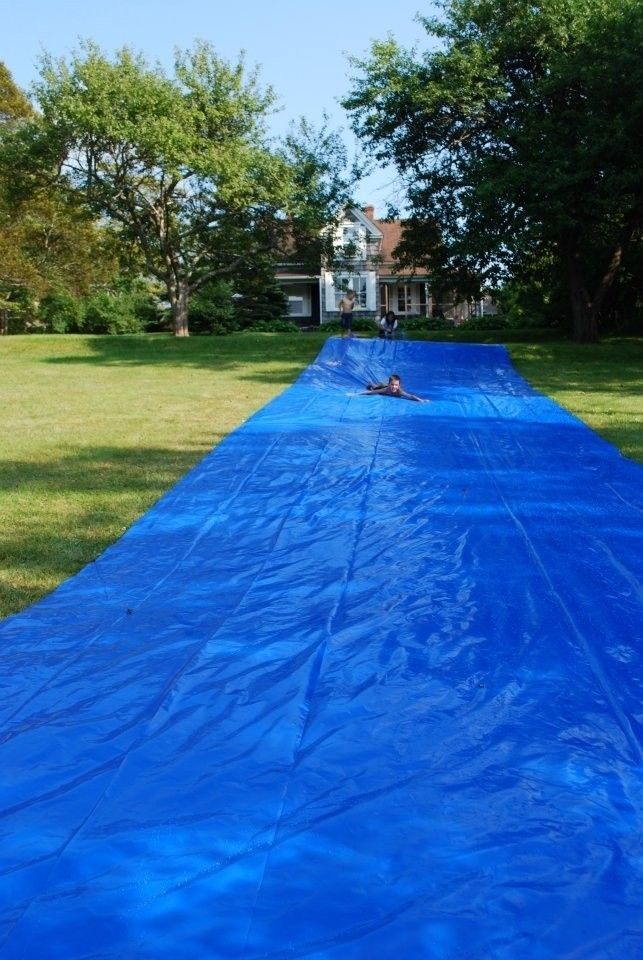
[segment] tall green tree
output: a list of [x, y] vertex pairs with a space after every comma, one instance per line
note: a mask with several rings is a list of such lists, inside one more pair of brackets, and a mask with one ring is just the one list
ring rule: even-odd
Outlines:
[[95, 221], [75, 194], [58, 181], [55, 168], [44, 164], [41, 157], [34, 163], [34, 146], [42, 140], [42, 121], [23, 92], [17, 87], [5, 65], [0, 63], [0, 333], [8, 332], [11, 320], [21, 313], [36, 314], [39, 298], [52, 291], [64, 291], [76, 295], [87, 294], [95, 285], [104, 283], [113, 277], [117, 267], [113, 244], [108, 232]]
[[89, 42], [68, 62], [45, 58], [37, 92], [51, 156], [56, 156], [64, 180], [83, 195], [92, 212], [118, 226], [123, 244], [137, 248], [143, 255], [148, 273], [163, 282], [171, 308], [175, 335], [187, 336], [189, 295], [214, 279], [234, 277], [236, 271], [268, 256], [282, 258], [319, 241], [321, 226], [336, 215], [349, 196], [338, 140], [331, 134], [317, 132], [304, 125], [279, 146], [270, 142], [265, 124], [276, 103], [272, 89], [260, 87], [256, 72], [247, 72], [242, 59], [233, 65], [218, 57], [209, 45], [199, 41], [191, 50], [177, 54], [171, 76], [125, 48], [111, 60]]
[[[29, 284], [37, 280], [37, 272], [25, 255], [22, 229], [18, 228], [12, 217], [7, 195], [9, 166], [0, 163], [0, 335], [8, 332], [10, 312], [16, 308], [19, 296], [23, 295]], [[0, 62], [0, 147], [21, 121], [34, 116], [33, 109], [28, 99], [15, 83], [10, 72], [4, 63]]]
[[0, 61], [0, 125], [14, 124], [20, 120], [33, 117], [34, 113], [33, 108], [27, 96], [16, 84], [8, 68], [4, 63]]
[[606, 301], [634, 244], [640, 245], [643, 208], [643, 3], [631, 0], [443, 0], [438, 17], [422, 20], [433, 47], [421, 57], [402, 49], [391, 39], [373, 44], [369, 59], [356, 61], [352, 88], [343, 105], [352, 113], [354, 128], [381, 160], [394, 161], [405, 182], [411, 214], [406, 250], [417, 257], [420, 251], [437, 274], [481, 282], [537, 273], [547, 263], [551, 274], [563, 276], [576, 339], [595, 340]]

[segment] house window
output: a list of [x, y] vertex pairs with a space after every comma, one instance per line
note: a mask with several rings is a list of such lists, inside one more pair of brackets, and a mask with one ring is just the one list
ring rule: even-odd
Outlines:
[[421, 314], [426, 313], [427, 301], [425, 283], [414, 282], [416, 283], [402, 284], [397, 285], [397, 312], [403, 315]]
[[352, 290], [355, 294], [355, 305], [358, 310], [376, 311], [377, 305], [377, 287], [376, 274], [372, 271], [365, 271], [358, 273], [333, 273], [329, 271], [325, 275], [324, 285], [325, 289], [324, 298], [324, 310], [329, 313], [338, 311], [340, 301], [348, 290]]
[[311, 316], [311, 301], [309, 288], [304, 285], [292, 285], [287, 287], [288, 295], [288, 310], [289, 316], [298, 317], [307, 317]]
[[358, 259], [362, 259], [365, 255], [366, 249], [366, 238], [364, 230], [358, 226], [345, 226], [342, 231], [342, 246], [351, 245], [353, 252], [353, 256]]
[[335, 308], [338, 309], [340, 300], [349, 289], [355, 291], [356, 306], [365, 308], [367, 304], [367, 280], [366, 276], [360, 275], [344, 275], [336, 279], [335, 284]]
[[412, 301], [410, 285], [404, 284], [399, 284], [397, 290], [397, 312], [401, 314], [408, 314], [412, 312]]

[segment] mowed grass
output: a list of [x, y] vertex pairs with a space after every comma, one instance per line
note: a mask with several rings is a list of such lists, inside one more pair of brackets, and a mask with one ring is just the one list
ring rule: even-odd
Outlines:
[[[94, 558], [229, 432], [286, 387], [318, 353], [326, 334], [278, 335], [245, 333], [228, 337], [179, 340], [164, 336], [110, 337], [8, 337], [0, 340], [0, 400], [3, 406], [0, 433], [0, 617], [27, 606]], [[643, 462], [641, 415], [643, 342], [636, 340], [612, 340], [592, 347], [579, 347], [547, 334], [537, 343], [532, 334], [504, 337], [518, 370], [537, 387], [577, 414], [630, 456]], [[475, 339], [495, 343], [504, 336], [486, 332]], [[444, 334], [431, 334], [430, 339], [446, 339]], [[448, 339], [464, 339], [459, 330]]]
[[246, 334], [241, 337], [176, 339], [162, 336], [113, 337], [51, 336], [11, 337], [0, 340], [0, 400], [3, 420], [0, 429], [0, 617], [25, 607], [97, 556], [225, 435], [292, 382], [317, 353], [324, 338], [318, 335], [285, 337]]
[[574, 413], [628, 457], [643, 464], [643, 341], [631, 338], [607, 340], [599, 344], [579, 346], [568, 342], [552, 344], [510, 344], [510, 351], [516, 368], [534, 386]]

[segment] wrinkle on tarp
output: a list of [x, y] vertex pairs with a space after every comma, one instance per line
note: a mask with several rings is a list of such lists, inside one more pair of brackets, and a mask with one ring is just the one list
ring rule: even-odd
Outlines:
[[[227, 438], [101, 557], [38, 604], [1, 624], [0, 957], [69, 960], [256, 958], [487, 960], [634, 960], [643, 956], [641, 517], [643, 470], [519, 378], [502, 347], [332, 339], [294, 385]], [[431, 404], [362, 395], [364, 384], [394, 373]]]

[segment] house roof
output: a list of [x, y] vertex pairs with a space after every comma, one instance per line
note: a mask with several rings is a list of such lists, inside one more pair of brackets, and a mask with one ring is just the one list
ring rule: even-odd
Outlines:
[[[404, 220], [383, 220], [374, 218], [374, 206], [367, 206], [362, 209], [356, 208], [349, 209], [350, 219], [362, 224], [373, 239], [379, 241], [377, 265], [373, 264], [381, 281], [393, 281], [399, 278], [412, 278], [419, 281], [428, 279], [429, 275], [425, 266], [400, 268], [395, 261], [393, 254], [395, 249], [402, 239], [404, 231]], [[306, 274], [302, 264], [293, 263], [289, 264], [281, 263], [277, 270], [277, 277], [283, 281], [297, 281], [312, 280], [319, 276]]]
[[403, 236], [404, 230], [404, 222], [400, 220], [389, 221], [377, 220], [375, 222], [382, 235], [380, 254], [382, 261], [379, 267], [379, 274], [381, 278], [392, 277], [413, 277], [427, 276], [426, 267], [418, 268], [406, 267], [402, 268], [395, 263], [393, 253]]
[[380, 240], [381, 232], [379, 222], [374, 220], [373, 216], [371, 216], [372, 207], [367, 207], [362, 210], [356, 208], [351, 208], [349, 212], [356, 222], [364, 226], [370, 236], [376, 239]]

